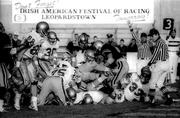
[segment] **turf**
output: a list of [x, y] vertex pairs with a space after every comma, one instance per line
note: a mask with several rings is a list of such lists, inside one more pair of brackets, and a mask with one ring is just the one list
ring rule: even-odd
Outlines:
[[23, 108], [22, 110], [18, 111], [14, 110], [10, 110], [9, 112], [0, 114], [0, 118], [104, 118], [108, 117], [109, 118], [118, 116], [125, 113], [135, 112], [141, 109], [145, 109], [149, 107], [149, 105], [136, 102], [125, 102], [120, 104], [102, 105], [82, 105], [68, 106], [64, 106], [48, 105], [39, 107], [39, 111], [38, 112], [30, 110], [27, 108]]

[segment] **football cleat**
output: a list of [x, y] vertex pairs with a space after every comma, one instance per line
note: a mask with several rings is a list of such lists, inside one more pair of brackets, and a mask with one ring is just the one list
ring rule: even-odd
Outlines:
[[29, 109], [36, 111], [38, 111], [38, 107], [34, 105], [31, 104], [29, 107]]

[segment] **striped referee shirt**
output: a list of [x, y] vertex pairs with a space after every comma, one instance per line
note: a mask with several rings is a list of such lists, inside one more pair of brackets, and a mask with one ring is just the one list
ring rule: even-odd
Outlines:
[[160, 38], [158, 39], [157, 40], [155, 46], [155, 48], [151, 59], [149, 63], [150, 64], [156, 63], [158, 60], [162, 61], [166, 61], [169, 57], [168, 51], [168, 47], [164, 40]]
[[140, 41], [140, 37], [139, 39], [138, 36], [132, 31], [131, 31], [133, 38], [137, 39], [136, 40], [136, 43], [138, 47], [138, 56], [137, 54], [138, 59], [150, 59], [152, 56], [151, 49], [150, 51], [151, 43], [149, 40], [147, 43], [143, 43], [143, 45]]

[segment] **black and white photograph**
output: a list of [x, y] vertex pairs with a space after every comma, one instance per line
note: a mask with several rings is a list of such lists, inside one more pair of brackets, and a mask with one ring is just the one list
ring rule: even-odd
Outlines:
[[0, 118], [179, 118], [180, 116], [180, 0], [0, 0]]

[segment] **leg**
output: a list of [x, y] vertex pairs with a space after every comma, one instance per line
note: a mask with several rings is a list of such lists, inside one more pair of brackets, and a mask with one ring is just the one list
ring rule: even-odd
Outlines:
[[50, 83], [51, 85], [50, 80], [51, 82], [52, 78], [48, 78], [44, 80], [41, 91], [38, 98], [38, 105], [44, 105], [46, 100], [46, 98], [51, 91], [50, 87], [51, 89], [51, 87]]
[[31, 61], [30, 63], [26, 63], [27, 65], [28, 73], [31, 83], [31, 94], [32, 92], [31, 104], [30, 109], [32, 109], [36, 111], [38, 111], [37, 102], [37, 87], [38, 81], [36, 79], [36, 71]]
[[59, 98], [64, 105], [66, 105], [66, 92], [63, 84], [63, 80], [59, 78], [52, 78], [55, 80], [53, 84], [54, 86], [53, 91]]
[[129, 66], [127, 62], [125, 61], [120, 61], [119, 64], [118, 70], [116, 74], [112, 80], [111, 81], [111, 87], [115, 88], [113, 89], [117, 88], [122, 79], [125, 77], [129, 70]]
[[6, 88], [4, 87], [0, 87], [0, 112], [4, 112], [5, 111], [3, 107], [4, 103], [4, 97], [6, 92]]
[[167, 74], [169, 70], [169, 62], [161, 62], [161, 64], [159, 65], [161, 72], [159, 78], [158, 76], [158, 80], [157, 83], [156, 83], [158, 88], [162, 88], [160, 87], [164, 86], [165, 79]]

